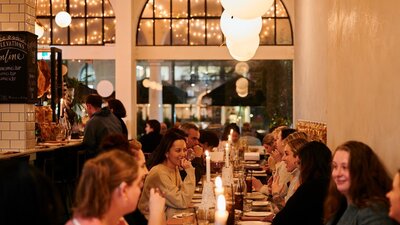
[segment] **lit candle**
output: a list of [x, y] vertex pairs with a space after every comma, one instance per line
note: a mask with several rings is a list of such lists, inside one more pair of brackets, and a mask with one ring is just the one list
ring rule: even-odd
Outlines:
[[217, 209], [215, 213], [215, 220], [214, 224], [217, 225], [225, 225], [227, 221], [228, 215], [229, 215], [227, 211], [226, 210], [226, 203], [225, 198], [223, 195], [219, 195], [217, 199]]
[[205, 151], [206, 159], [206, 181], [209, 182], [210, 182], [210, 156], [208, 151]]
[[231, 128], [230, 133], [228, 137], [228, 142], [231, 143], [232, 143], [232, 142], [233, 128], [232, 130]]
[[217, 176], [215, 180], [215, 194], [216, 196], [221, 195], [225, 194], [224, 193], [224, 189], [222, 185], [222, 180], [220, 176]]
[[226, 144], [225, 149], [225, 167], [228, 167], [229, 163], [229, 156], [230, 146], [227, 142]]

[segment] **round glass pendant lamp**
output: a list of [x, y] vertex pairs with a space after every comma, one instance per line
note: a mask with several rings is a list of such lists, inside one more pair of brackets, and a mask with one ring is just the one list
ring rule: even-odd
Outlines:
[[57, 14], [55, 18], [55, 21], [57, 25], [63, 28], [68, 27], [71, 23], [72, 20], [70, 15], [69, 13], [65, 11], [62, 11], [58, 13]]
[[226, 38], [226, 44], [228, 48], [230, 55], [235, 59], [239, 61], [247, 61], [251, 59], [255, 54], [258, 48], [260, 40], [259, 36], [257, 34], [245, 40], [237, 41]]
[[239, 41], [246, 39], [247, 39], [252, 36], [257, 35], [259, 34], [262, 28], [262, 18], [260, 17], [255, 18], [251, 19], [241, 19], [237, 17], [233, 16], [228, 12], [225, 10], [222, 14], [221, 16], [220, 23], [221, 30], [226, 37], [232, 40]]

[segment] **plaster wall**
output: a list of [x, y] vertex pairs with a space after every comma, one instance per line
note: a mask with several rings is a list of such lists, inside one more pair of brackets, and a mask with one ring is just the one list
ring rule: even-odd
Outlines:
[[[296, 26], [295, 80], [295, 118], [326, 122], [328, 126], [328, 144], [332, 150], [340, 144], [348, 140], [356, 140], [364, 142], [374, 149], [391, 172], [395, 171], [399, 166], [400, 156], [397, 149], [400, 145], [399, 132], [400, 95], [398, 70], [400, 70], [400, 25], [394, 21], [400, 21], [398, 10], [400, 2], [395, 0], [381, 1], [350, 0], [346, 1], [333, 0], [325, 1], [317, 1], [303, 0], [296, 2]], [[313, 7], [306, 7], [312, 3]]]

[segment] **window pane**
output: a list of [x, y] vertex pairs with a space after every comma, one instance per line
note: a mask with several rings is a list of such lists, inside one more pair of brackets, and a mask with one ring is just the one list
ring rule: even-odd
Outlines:
[[37, 7], [36, 12], [37, 16], [50, 16], [50, 0], [43, 0], [39, 2], [37, 2], [36, 7]]
[[146, 5], [144, 10], [142, 14], [142, 18], [152, 18], [153, 16], [153, 1], [151, 0], [149, 0]]
[[168, 0], [154, 0], [155, 2], [155, 17], [158, 18], [163, 18], [170, 17], [170, 1]]
[[188, 45], [188, 39], [187, 41], [188, 34], [187, 23], [188, 23], [186, 19], [173, 19], [172, 22], [172, 45]]
[[220, 29], [220, 20], [218, 19], [208, 19], [207, 22], [207, 45], [221, 45], [223, 42], [222, 33]]
[[87, 19], [87, 44], [101, 44], [103, 39], [102, 34], [102, 20], [100, 19], [94, 18], [96, 19]]
[[180, 18], [189, 16], [188, 15], [188, 7], [187, 3], [189, 3], [185, 0], [186, 1], [181, 0], [183, 1], [172, 1], [172, 17]]
[[275, 15], [275, 8], [273, 4], [272, 4], [270, 8], [263, 16], [264, 17], [274, 17]]
[[85, 20], [83, 19], [72, 19], [72, 21], [70, 27], [70, 36], [71, 34], [70, 43], [72, 45], [84, 45], [85, 43]]
[[151, 19], [141, 19], [139, 25], [138, 33], [137, 37], [137, 41], [138, 45], [153, 45], [153, 23]]
[[207, 16], [221, 16], [222, 12], [222, 8], [221, 4], [219, 0], [207, 0]]
[[266, 45], [274, 45], [275, 43], [274, 37], [275, 33], [274, 26], [274, 19], [268, 18], [270, 19], [263, 19], [263, 24], [262, 29], [260, 33], [260, 46], [261, 44]]
[[115, 29], [116, 19], [112, 18], [108, 19], [109, 18], [105, 18], [104, 21], [104, 42], [107, 43], [115, 43]]
[[191, 17], [201, 16], [205, 16], [205, 0], [190, 0], [190, 9]]
[[170, 31], [169, 26], [170, 28], [169, 20], [165, 19], [161, 19], [163, 20], [156, 20], [155, 23], [155, 33], [156, 31], [155, 38], [155, 45], [170, 45], [171, 42], [170, 37]]
[[113, 9], [109, 0], [105, 0], [104, 3], [104, 16], [106, 17], [111, 16], [115, 16]]
[[97, 0], [86, 0], [87, 2], [87, 16], [90, 17], [101, 17], [102, 15], [102, 2]]
[[70, 13], [72, 17], [85, 17], [85, 11], [84, 5], [83, 5], [78, 1], [80, 0], [70, 0]]
[[277, 1], [276, 8], [276, 17], [288, 17], [286, 10], [281, 2], [282, 1]]
[[281, 44], [279, 45], [286, 44], [292, 44], [291, 31], [290, 25], [288, 19], [277, 19], [277, 44]]
[[51, 44], [58, 44], [63, 45], [67, 44], [68, 38], [67, 40], [68, 35], [67, 33], [68, 29], [66, 28], [61, 28], [57, 25], [56, 24], [54, 20], [53, 22], [53, 43]]
[[43, 25], [44, 29], [44, 33], [42, 37], [39, 40], [38, 38], [38, 43], [41, 44], [51, 44], [50, 31], [51, 31], [50, 26], [50, 19], [39, 19], [39, 22]]
[[66, 7], [65, 2], [61, 1], [58, 2], [52, 1], [52, 10], [53, 16], [56, 16], [57, 13], [61, 11], [65, 11]]
[[190, 22], [190, 45], [205, 45], [205, 23], [204, 19], [191, 19]]

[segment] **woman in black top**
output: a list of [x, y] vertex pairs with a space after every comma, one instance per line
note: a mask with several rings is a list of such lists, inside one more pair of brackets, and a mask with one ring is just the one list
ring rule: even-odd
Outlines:
[[331, 163], [332, 159], [331, 152], [325, 144], [315, 141], [313, 141], [306, 144], [298, 151], [298, 155], [300, 162], [300, 186], [292, 196], [288, 200], [284, 208], [278, 213], [276, 215], [272, 222], [273, 225], [291, 225], [295, 224], [314, 225], [323, 225], [323, 208], [324, 202], [327, 192], [331, 174]]

